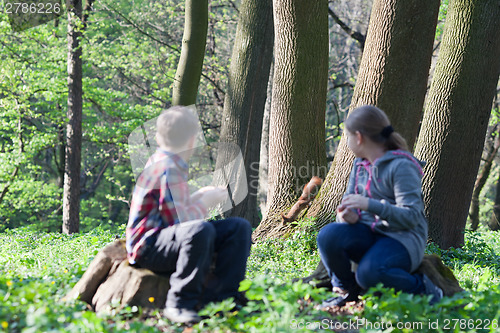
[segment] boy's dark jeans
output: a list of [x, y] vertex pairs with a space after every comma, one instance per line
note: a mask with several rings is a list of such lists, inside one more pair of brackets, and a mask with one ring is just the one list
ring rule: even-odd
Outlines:
[[[332, 285], [346, 290], [354, 290], [356, 283], [365, 290], [381, 282], [386, 287], [393, 288], [397, 291], [401, 291], [414, 294], [424, 293], [425, 289], [422, 276], [418, 274], [410, 274], [410, 257], [405, 247], [396, 240], [380, 234], [375, 233], [366, 225], [359, 223], [354, 224], [342, 223], [330, 223], [320, 230], [317, 239], [319, 253], [322, 261], [332, 281]], [[359, 264], [355, 275], [351, 270], [351, 260]]]
[[[230, 297], [237, 297], [239, 284], [244, 279], [247, 259], [250, 253], [251, 237], [251, 226], [247, 220], [240, 218], [229, 218], [227, 219], [207, 222], [201, 221], [185, 222], [163, 229], [160, 233], [154, 246], [137, 262], [140, 267], [149, 269], [157, 273], [170, 275], [170, 288], [167, 296], [166, 307], [194, 309], [198, 305], [203, 305], [211, 301], [218, 301]], [[214, 253], [216, 253], [215, 269], [209, 273]]]

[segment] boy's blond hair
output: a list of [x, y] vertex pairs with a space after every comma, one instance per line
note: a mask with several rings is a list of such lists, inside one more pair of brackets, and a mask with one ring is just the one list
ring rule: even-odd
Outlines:
[[192, 137], [196, 136], [199, 132], [199, 124], [197, 116], [188, 107], [182, 106], [175, 106], [163, 111], [157, 119], [157, 126], [156, 137], [160, 146], [164, 146], [172, 148], [183, 148]]

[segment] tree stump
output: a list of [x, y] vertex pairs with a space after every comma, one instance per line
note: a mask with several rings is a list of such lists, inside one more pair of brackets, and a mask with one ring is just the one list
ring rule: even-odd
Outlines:
[[100, 312], [106, 309], [116, 302], [122, 307], [128, 305], [135, 305], [145, 307], [163, 308], [165, 303], [167, 292], [169, 288], [169, 277], [156, 274], [149, 270], [140, 268], [135, 268], [129, 265], [125, 245], [125, 241], [122, 239], [113, 242], [104, 247], [93, 260], [80, 280], [66, 296], [67, 299], [72, 299], [79, 298], [89, 304], [96, 312]]
[[427, 275], [433, 283], [443, 290], [444, 296], [452, 297], [457, 292], [465, 291], [460, 286], [456, 278], [450, 268], [446, 267], [438, 255], [433, 254], [431, 255], [425, 255], [421, 264], [418, 268], [416, 272]]

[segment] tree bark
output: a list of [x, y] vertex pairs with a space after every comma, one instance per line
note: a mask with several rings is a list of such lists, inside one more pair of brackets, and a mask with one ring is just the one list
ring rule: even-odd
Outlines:
[[[259, 176], [260, 143], [261, 139], [264, 110], [266, 99], [268, 82], [273, 52], [273, 34], [272, 0], [255, 1], [245, 0], [240, 5], [240, 14], [232, 56], [229, 77], [229, 82], [225, 100], [220, 141], [222, 143], [233, 143], [241, 150], [246, 172], [248, 194], [245, 199], [236, 205], [228, 215], [245, 217], [253, 226], [257, 226], [260, 220], [257, 209], [257, 198], [258, 182], [251, 180], [258, 180]], [[231, 162], [232, 153], [219, 148], [217, 159], [217, 169]], [[237, 187], [235, 191], [241, 191]]]
[[493, 99], [498, 80], [500, 68], [500, 7], [497, 0], [474, 1], [470, 0], [452, 0], [449, 6], [439, 55], [429, 94], [421, 132], [419, 136], [416, 151], [417, 157], [428, 162], [423, 180], [423, 190], [429, 227], [429, 237], [443, 249], [462, 246], [464, 239], [464, 231], [474, 185], [479, 165]]
[[79, 26], [82, 18], [82, 5], [81, 0], [68, 0], [67, 4], [68, 14], [68, 107], [67, 115], [68, 119], [66, 131], [66, 156], [64, 180], [63, 201], [63, 222], [62, 229], [63, 233], [68, 234], [79, 232], [80, 188], [81, 155], [82, 133], [82, 58], [81, 60], [82, 52], [81, 45], [82, 31]]
[[[350, 109], [367, 104], [378, 106], [388, 114], [394, 128], [406, 138], [411, 149], [418, 131], [426, 90], [439, 8], [439, 0], [426, 0], [396, 1], [376, 0], [373, 5], [365, 47]], [[318, 196], [308, 211], [308, 216], [317, 218], [316, 224], [318, 228], [334, 220], [335, 211], [345, 191], [354, 156], [347, 147], [345, 135], [343, 135], [328, 174]]]
[[326, 170], [325, 131], [325, 108], [328, 68], [328, 2], [324, 0], [313, 1], [303, 0], [294, 1], [290, 0], [281, 1], [275, 0], [273, 4], [275, 39], [275, 58], [269, 140], [269, 175], [267, 211], [263, 220], [254, 233], [255, 238], [266, 237], [271, 234], [279, 236], [281, 213], [288, 210], [301, 194], [302, 188], [313, 176], [325, 177]]
[[484, 163], [480, 172], [477, 177], [474, 187], [471, 203], [470, 211], [469, 215], [471, 223], [471, 230], [476, 231], [479, 225], [479, 197], [482, 190], [488, 178], [495, 158], [497, 154], [500, 147], [500, 134], [498, 131], [498, 124], [491, 130], [491, 134], [489, 137], [490, 143], [486, 153], [486, 157]]
[[196, 99], [204, 58], [206, 43], [208, 24], [208, 4], [207, 0], [186, 0], [185, 7], [185, 23], [181, 53], [174, 81], [173, 88], [172, 104], [188, 106], [196, 103]]

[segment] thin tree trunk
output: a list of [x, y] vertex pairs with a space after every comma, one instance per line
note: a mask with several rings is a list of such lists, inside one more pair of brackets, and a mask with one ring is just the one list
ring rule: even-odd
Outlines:
[[274, 0], [273, 4], [275, 31], [275, 60], [269, 140], [269, 174], [267, 211], [263, 220], [254, 233], [254, 237], [259, 238], [271, 235], [278, 236], [287, 229], [281, 230], [281, 213], [288, 210], [301, 194], [302, 188], [312, 176], [324, 177], [326, 172], [325, 131], [325, 108], [328, 68], [328, 2], [324, 0], [313, 1], [305, 0], [288, 0], [282, 1]]
[[[5, 183], [1, 192], [0, 193], [0, 204], [1, 204], [5, 197], [11, 185], [17, 176], [19, 172], [21, 166], [21, 162], [15, 166], [14, 170], [11, 175], [10, 179]], [[20, 155], [21, 157], [24, 152], [24, 142], [22, 134], [23, 130], [22, 125], [22, 112], [23, 111], [19, 110], [18, 129], [17, 127], [18, 132], [17, 132], [19, 143], [19, 157]], [[19, 107], [19, 106], [16, 101], [16, 103], [19, 109]]]
[[[258, 184], [251, 180], [258, 180], [259, 174], [260, 142], [262, 131], [263, 116], [267, 92], [267, 87], [273, 51], [273, 31], [272, 0], [264, 0], [260, 1], [244, 0], [240, 7], [240, 14], [231, 62], [228, 88], [225, 101], [220, 141], [223, 144], [218, 151], [217, 162], [217, 169], [231, 162], [231, 158], [234, 154], [230, 151], [225, 151], [223, 143], [234, 143], [241, 150], [246, 172], [248, 195], [232, 209], [230, 215], [243, 217], [250, 221], [253, 226], [257, 226], [259, 222], [257, 207], [257, 196]], [[234, 188], [234, 195], [238, 196], [240, 188]]]
[[416, 150], [417, 157], [428, 162], [423, 180], [423, 190], [429, 227], [429, 237], [443, 249], [462, 246], [464, 239], [464, 232], [475, 180], [477, 174], [493, 99], [498, 81], [500, 68], [500, 8], [498, 0], [451, 0], [449, 6], [439, 54]]
[[471, 205], [469, 216], [471, 221], [471, 230], [476, 231], [479, 225], [479, 197], [482, 190], [489, 176], [494, 160], [497, 155], [498, 151], [500, 147], [500, 134], [498, 130], [499, 125], [498, 124], [494, 126], [491, 132], [490, 138], [491, 142], [487, 150], [485, 161], [481, 170], [476, 180], [472, 196]]
[[[58, 127], [58, 132], [57, 137], [59, 145], [56, 149], [56, 153], [54, 155], [54, 160], [57, 168], [58, 176], [58, 186], [61, 190], [60, 195], [60, 199], [62, 203], [64, 200], [64, 183], [65, 173], [66, 151], [66, 138], [64, 126], [60, 125]], [[61, 219], [63, 218], [63, 210], [61, 205], [57, 212]], [[58, 109], [61, 109], [58, 103], [57, 105]]]
[[68, 120], [66, 132], [66, 157], [64, 183], [63, 206], [63, 222], [62, 229], [63, 233], [69, 234], [74, 233], [79, 231], [80, 189], [82, 124], [82, 50], [80, 45], [82, 34], [81, 28], [78, 27], [81, 21], [82, 15], [82, 4], [80, 0], [69, 0], [67, 3], [68, 15], [68, 113], [67, 111]]
[[[385, 111], [391, 120], [393, 127], [407, 139], [410, 149], [413, 144], [417, 134], [425, 96], [439, 8], [439, 0], [426, 0], [396, 1], [376, 0], [373, 5], [365, 47], [350, 109], [366, 104], [376, 105]], [[343, 135], [326, 179], [316, 199], [306, 215], [317, 218], [316, 223], [318, 229], [335, 219], [335, 211], [345, 191], [354, 156], [347, 147], [345, 135]]]
[[57, 168], [58, 176], [58, 187], [62, 190], [64, 190], [64, 182], [65, 166], [66, 142], [66, 138], [64, 128], [62, 125], [57, 128], [58, 131], [57, 138], [59, 145], [56, 150], [58, 152], [54, 156], [54, 160]]
[[262, 131], [260, 153], [259, 167], [258, 190], [258, 199], [260, 211], [261, 213], [265, 212], [266, 208], [268, 181], [269, 153], [269, 136], [270, 116], [272, 97], [272, 83], [274, 74], [274, 66], [272, 62], [271, 66], [268, 84], [267, 89], [267, 94], [262, 127]]
[[185, 22], [181, 53], [174, 81], [173, 88], [172, 104], [188, 106], [196, 103], [196, 99], [203, 63], [205, 51], [208, 25], [208, 0], [186, 0], [185, 7]]
[[488, 226], [492, 231], [496, 231], [500, 230], [500, 174], [497, 180], [495, 200], [492, 214], [490, 219], [488, 222]]

